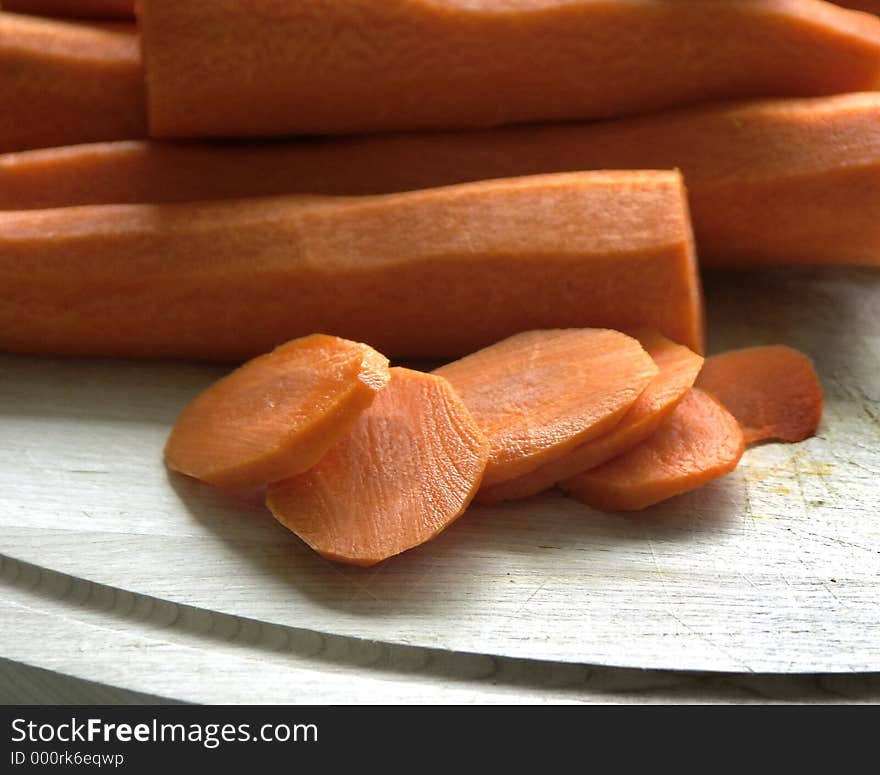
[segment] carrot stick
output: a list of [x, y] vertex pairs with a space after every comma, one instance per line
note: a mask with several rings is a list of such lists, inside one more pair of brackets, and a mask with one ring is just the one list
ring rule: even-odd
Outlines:
[[681, 169], [685, 177], [702, 264], [880, 264], [880, 190], [874, 183], [880, 174], [880, 92], [819, 98], [757, 101], [711, 106], [612, 122], [515, 127], [495, 130], [392, 135], [254, 144], [120, 142], [0, 155], [0, 209], [44, 208], [95, 203], [187, 201], [302, 192], [339, 195], [388, 193], [483, 179], [585, 169]]
[[633, 333], [659, 368], [659, 372], [637, 399], [619, 422], [608, 432], [576, 447], [567, 454], [538, 468], [530, 473], [481, 489], [476, 499], [481, 502], [492, 502], [525, 498], [553, 487], [556, 483], [598, 466], [628, 451], [649, 437], [672, 412], [693, 384], [703, 363], [702, 357], [650, 330], [643, 330]]
[[880, 83], [880, 22], [817, 0], [610, 0], [523, 0], [499, 2], [464, 0], [412, 0], [380, 3], [363, 0], [251, 0], [248, 4], [231, 0], [142, 0], [140, 9], [153, 136], [178, 137], [346, 133], [406, 129], [488, 126], [542, 120], [615, 117], [719, 99], [764, 96], [811, 96], [872, 89]]
[[132, 19], [134, 15], [135, 0], [3, 0], [0, 4], [3, 10], [26, 14], [41, 15], [59, 17]]
[[3, 100], [0, 115], [0, 152], [48, 146], [142, 137], [147, 135], [143, 76], [137, 35], [130, 25], [105, 27], [52, 20], [0, 12], [0, 94]]
[[702, 349], [702, 304], [681, 177], [675, 172], [598, 172], [493, 181], [394, 195], [339, 200], [302, 197], [172, 205], [100, 206], [0, 213], [0, 350], [64, 354], [236, 360], [255, 356], [293, 338], [320, 331], [371, 344], [391, 357], [455, 358], [523, 330], [559, 327], [653, 327], [697, 351]]
[[689, 391], [673, 412], [653, 435], [629, 452], [605, 464], [560, 483], [563, 490], [569, 495], [603, 511], [623, 511], [640, 510], [664, 500], [697, 488], [732, 471], [738, 463], [744, 451], [744, 442], [741, 429], [735, 418], [709, 394], [695, 388]]
[[459, 394], [490, 442], [491, 454], [483, 482], [488, 487], [525, 475], [568, 454], [576, 447], [607, 432], [617, 424], [658, 373], [657, 367], [638, 341], [620, 332], [601, 329], [564, 329], [524, 332], [438, 369], [434, 373], [446, 378]]
[[430, 540], [463, 514], [478, 488], [488, 457], [488, 443], [464, 405], [446, 381], [440, 377], [395, 367], [389, 383], [355, 425], [314, 467], [301, 475], [270, 485], [266, 503], [276, 518], [324, 557], [346, 563], [369, 566]]
[[289, 343], [251, 361], [206, 389], [181, 412], [164, 447], [167, 467], [227, 490], [253, 489], [302, 472], [314, 465], [339, 438], [346, 434], [390, 378], [387, 359], [368, 346], [324, 335], [312, 335]]
[[801, 441], [815, 434], [821, 419], [823, 408], [823, 390], [811, 360], [801, 352], [785, 346], [758, 346], [718, 354], [707, 359], [696, 383], [702, 389], [713, 394], [741, 423], [746, 444], [776, 439], [791, 442]]

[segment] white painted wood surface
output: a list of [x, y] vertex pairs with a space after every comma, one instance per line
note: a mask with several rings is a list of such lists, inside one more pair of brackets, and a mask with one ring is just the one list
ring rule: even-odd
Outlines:
[[[0, 357], [0, 579], [4, 580], [0, 617], [0, 658], [164, 698], [203, 701], [276, 701], [369, 701], [604, 700], [614, 695], [582, 678], [597, 666], [751, 673], [847, 673], [880, 671], [880, 273], [867, 270], [758, 271], [712, 277], [708, 289], [712, 349], [766, 342], [789, 343], [814, 356], [826, 390], [826, 415], [818, 437], [800, 445], [769, 445], [750, 450], [737, 472], [715, 484], [632, 518], [600, 514], [555, 494], [497, 507], [476, 507], [436, 541], [371, 570], [344, 568], [319, 558], [272, 520], [259, 503], [234, 503], [210, 489], [164, 472], [161, 448], [178, 409], [223, 370], [209, 365]], [[173, 611], [160, 629], [126, 613], [125, 605]], [[687, 684], [693, 700], [702, 684], [685, 676], [659, 681], [671, 689]], [[338, 649], [366, 649], [380, 664], [338, 657]], [[532, 677], [492, 683], [499, 666]], [[20, 580], [30, 572], [49, 586], [39, 592]], [[278, 670], [277, 682], [257, 678]], [[289, 644], [278, 652], [273, 637]]]

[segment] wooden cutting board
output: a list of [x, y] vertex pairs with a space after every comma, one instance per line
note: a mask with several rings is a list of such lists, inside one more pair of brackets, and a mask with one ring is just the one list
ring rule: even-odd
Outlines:
[[[768, 445], [750, 450], [734, 475], [630, 519], [602, 514], [554, 494], [496, 507], [476, 507], [433, 543], [368, 570], [347, 568], [324, 561], [272, 520], [259, 503], [236, 504], [208, 488], [166, 472], [160, 459], [163, 443], [178, 410], [224, 370], [217, 366], [0, 356], [0, 556], [157, 600], [293, 628], [298, 632], [497, 656], [626, 667], [774, 673], [880, 671], [880, 273], [867, 270], [756, 271], [711, 277], [707, 283], [711, 350], [779, 341], [800, 348], [814, 358], [826, 391], [826, 415], [817, 437], [799, 445]], [[21, 619], [18, 640], [37, 637]], [[4, 625], [16, 626], [13, 614], [5, 613]]]

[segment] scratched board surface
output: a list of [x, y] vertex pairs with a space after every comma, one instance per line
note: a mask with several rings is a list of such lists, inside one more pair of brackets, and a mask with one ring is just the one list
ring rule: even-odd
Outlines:
[[205, 364], [73, 360], [0, 355], [0, 555], [139, 595], [313, 632], [445, 650], [585, 664], [744, 672], [880, 671], [880, 273], [864, 270], [803, 270], [714, 275], [707, 282], [711, 350], [781, 341], [813, 355], [826, 390], [826, 413], [818, 437], [798, 445], [769, 444], [748, 451], [739, 469], [725, 479], [631, 518], [601, 514], [553, 493], [508, 505], [474, 507], [435, 542], [371, 569], [348, 569], [323, 560], [273, 521], [259, 503], [235, 503], [206, 487], [167, 473], [161, 463], [162, 445], [179, 408], [224, 370]]

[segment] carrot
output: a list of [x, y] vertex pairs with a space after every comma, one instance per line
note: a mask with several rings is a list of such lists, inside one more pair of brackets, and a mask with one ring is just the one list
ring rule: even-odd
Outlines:
[[266, 503], [276, 518], [324, 557], [346, 563], [369, 566], [430, 540], [463, 514], [478, 488], [488, 458], [489, 444], [450, 385], [440, 377], [394, 367], [389, 385], [381, 391], [370, 408], [362, 414], [351, 431], [306, 473], [270, 485]]
[[529, 473], [562, 457], [578, 446], [607, 432], [617, 424], [659, 371], [637, 340], [617, 331], [601, 329], [562, 329], [525, 332], [509, 338], [459, 360], [436, 369], [434, 373], [446, 378], [459, 394], [490, 442], [491, 454], [483, 482], [488, 487]]
[[251, 361], [206, 389], [181, 412], [164, 447], [167, 467], [227, 490], [253, 489], [302, 472], [314, 465], [354, 424], [361, 412], [365, 411], [390, 378], [387, 359], [368, 346], [324, 335], [312, 335], [289, 343]]
[[134, 15], [135, 0], [2, 0], [2, 10], [28, 14], [62, 17], [132, 19]]
[[702, 357], [650, 330], [632, 332], [659, 368], [659, 372], [616, 425], [609, 431], [572, 449], [569, 453], [526, 474], [492, 486], [481, 488], [476, 499], [482, 503], [525, 498], [553, 487], [556, 483], [598, 466], [628, 451], [651, 435], [674, 409], [692, 386], [703, 363]]
[[296, 3], [181, 0], [142, 0], [141, 11], [152, 133], [161, 137], [315, 134], [499, 125], [542, 120], [613, 117], [726, 98], [762, 96], [811, 96], [872, 89], [880, 83], [880, 23], [817, 0], [610, 0], [518, 0], [511, 2], [460, 0], [401, 0], [379, 3], [366, 0], [300, 0]]
[[755, 101], [711, 106], [612, 122], [515, 127], [496, 130], [393, 135], [255, 144], [180, 144], [130, 141], [0, 155], [0, 209], [26, 209], [96, 203], [181, 201], [302, 192], [339, 195], [388, 193], [482, 179], [583, 169], [682, 169], [686, 182], [702, 264], [880, 264], [880, 143], [880, 92], [822, 98]]
[[681, 177], [675, 172], [599, 172], [493, 181], [394, 195], [339, 200], [302, 197], [156, 206], [146, 205], [100, 206], [0, 213], [0, 350], [41, 353], [234, 360], [250, 357], [317, 330], [368, 343], [392, 357], [454, 358], [524, 330], [558, 327], [652, 327], [698, 351], [702, 346], [702, 304]]
[[606, 511], [623, 511], [640, 510], [664, 500], [697, 488], [732, 471], [738, 463], [744, 451], [743, 434], [735, 418], [709, 394], [695, 388], [689, 391], [671, 414], [654, 434], [635, 448], [603, 465], [559, 483], [567, 494], [595, 508]]
[[143, 74], [140, 60], [138, 39], [132, 26], [101, 27], [0, 12], [0, 93], [3, 99], [0, 114], [0, 152], [95, 141], [143, 137], [147, 136]]
[[746, 444], [776, 439], [791, 442], [801, 441], [814, 435], [820, 422], [823, 409], [823, 390], [811, 360], [800, 352], [784, 345], [752, 347], [718, 354], [707, 359], [696, 383], [702, 389], [713, 394], [737, 419], [742, 426]]

